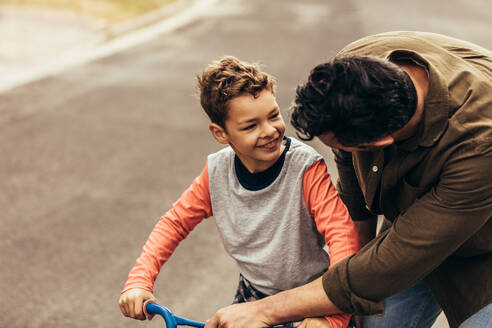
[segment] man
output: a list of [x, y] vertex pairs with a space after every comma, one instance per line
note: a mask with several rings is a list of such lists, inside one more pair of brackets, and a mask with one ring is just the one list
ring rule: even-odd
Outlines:
[[383, 214], [390, 226], [371, 241], [358, 253], [340, 262], [314, 282], [244, 306], [233, 306], [222, 309], [209, 320], [206, 327], [262, 327], [285, 321], [334, 313], [374, 314], [383, 312], [383, 300], [423, 280], [444, 311], [451, 327], [486, 327], [492, 320], [492, 140], [492, 52], [467, 42], [436, 34], [416, 32], [392, 32], [364, 38], [347, 46], [331, 62], [320, 65], [313, 69], [306, 84], [298, 88], [291, 122], [308, 140], [317, 137], [333, 149], [339, 173], [339, 191], [352, 216], [358, 223], [361, 239], [371, 240], [376, 214]]

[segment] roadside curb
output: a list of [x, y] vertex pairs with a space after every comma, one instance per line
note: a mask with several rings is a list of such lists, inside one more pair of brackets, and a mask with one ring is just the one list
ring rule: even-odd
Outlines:
[[27, 65], [21, 72], [17, 72], [14, 76], [10, 76], [5, 80], [0, 80], [0, 94], [15, 88], [62, 72], [66, 70], [92, 61], [103, 58], [150, 40], [160, 34], [169, 32], [186, 25], [206, 13], [218, 0], [180, 0], [174, 3], [130, 21], [111, 27], [102, 27], [91, 40], [83, 40], [82, 45], [65, 51], [57, 57], [52, 59], [41, 66], [31, 67]]

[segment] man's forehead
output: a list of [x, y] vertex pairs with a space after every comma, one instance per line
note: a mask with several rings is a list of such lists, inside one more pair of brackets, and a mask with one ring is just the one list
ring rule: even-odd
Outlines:
[[379, 144], [379, 141], [354, 145], [347, 146], [340, 143], [333, 132], [327, 132], [317, 137], [323, 142], [323, 143], [333, 148], [339, 149], [352, 152], [353, 151], [371, 151], [382, 147], [387, 145], [387, 143]]

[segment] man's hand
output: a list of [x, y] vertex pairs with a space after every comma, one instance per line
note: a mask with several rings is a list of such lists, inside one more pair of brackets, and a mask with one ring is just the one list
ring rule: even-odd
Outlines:
[[325, 293], [322, 284], [322, 279], [321, 277], [305, 285], [270, 296], [257, 301], [237, 304], [221, 309], [211, 318], [206, 323], [206, 328], [258, 328], [267, 327], [283, 323], [301, 320], [307, 317], [316, 317], [339, 313], [341, 312], [331, 301]]
[[230, 306], [223, 308], [218, 311], [208, 320], [206, 322], [205, 328], [257, 328], [268, 327], [270, 326], [267, 321], [263, 316], [258, 305], [257, 301], [250, 302], [230, 305]]
[[361, 327], [360, 320], [360, 316], [358, 315], [353, 315], [352, 318], [354, 323], [357, 328], [360, 328]]
[[119, 301], [120, 310], [124, 316], [140, 320], [144, 320], [146, 319], [145, 315], [143, 311], [143, 303], [148, 300], [151, 300], [157, 303], [156, 299], [152, 293], [143, 289], [135, 288], [127, 291], [120, 296]]
[[322, 318], [305, 318], [298, 327], [299, 328], [331, 328], [331, 326], [329, 322], [326, 319]]

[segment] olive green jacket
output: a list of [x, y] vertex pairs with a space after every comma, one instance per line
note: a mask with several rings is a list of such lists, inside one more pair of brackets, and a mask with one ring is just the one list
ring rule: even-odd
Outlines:
[[418, 134], [401, 144], [372, 152], [348, 152], [334, 150], [339, 173], [339, 191], [354, 220], [363, 220], [382, 214], [393, 223], [391, 227], [379, 235], [358, 253], [340, 262], [323, 276], [323, 286], [330, 299], [343, 311], [362, 314], [379, 313], [382, 309], [381, 300], [424, 279], [443, 309], [451, 326], [456, 327], [467, 318], [492, 301], [492, 143], [492, 52], [470, 43], [436, 34], [412, 32], [392, 32], [364, 38], [345, 47], [337, 56], [368, 55], [389, 59], [408, 58], [425, 65], [429, 75], [429, 91], [424, 103], [424, 117]]

